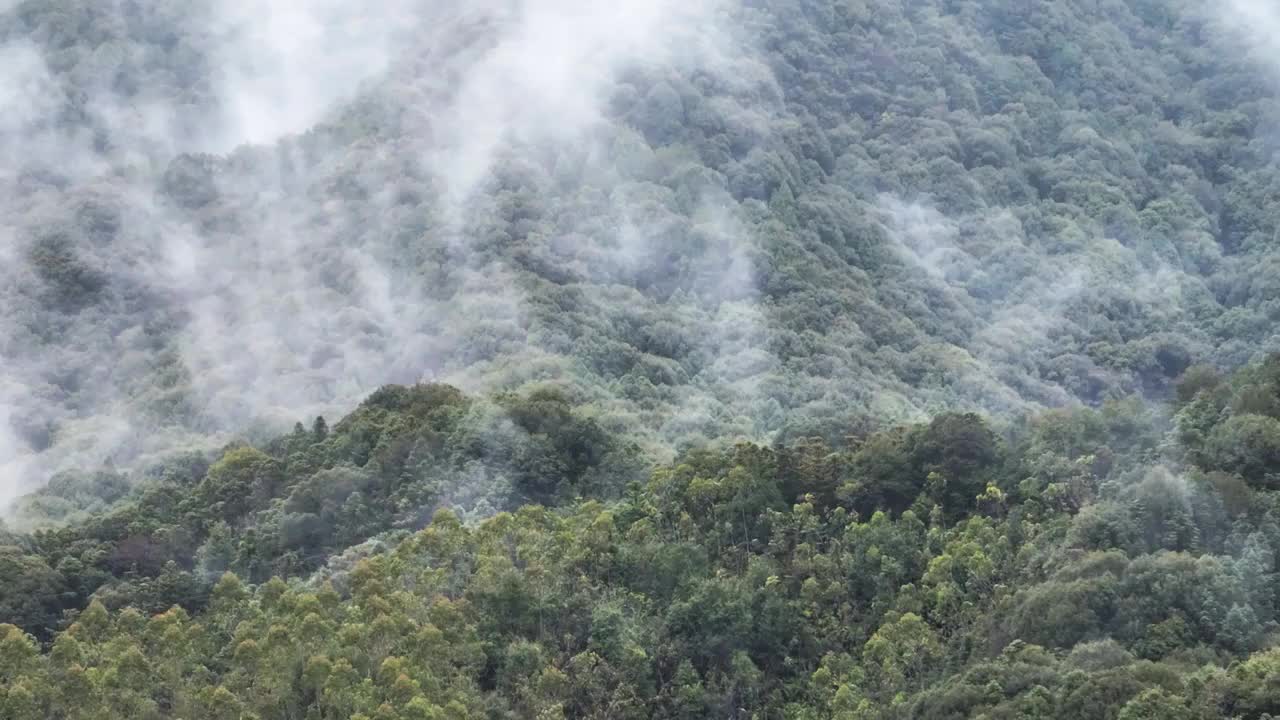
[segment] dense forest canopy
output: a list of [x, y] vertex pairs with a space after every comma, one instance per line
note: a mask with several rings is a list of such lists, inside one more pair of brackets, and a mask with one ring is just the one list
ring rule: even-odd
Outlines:
[[592, 4], [565, 0], [399, 0], [361, 5], [338, 0], [8, 0], [0, 14], [0, 536], [0, 718], [362, 719], [707, 717], [826, 720], [873, 718], [1265, 718], [1280, 711], [1280, 120], [1280, 11], [1259, 0], [634, 0]]
[[662, 455], [706, 440], [839, 436], [850, 426], [915, 421], [952, 409], [1007, 415], [1140, 393], [1159, 395], [1194, 361], [1231, 369], [1274, 349], [1276, 81], [1272, 56], [1229, 13], [1190, 2], [625, 2], [585, 12], [565, 0], [489, 0], [458, 9], [425, 0], [381, 3], [355, 24], [337, 0], [262, 2], [87, 3], [19, 2], [0, 15], [6, 82], [4, 193], [3, 406], [6, 486], [28, 489], [57, 470], [144, 458], [218, 434], [285, 430], [297, 417], [344, 413], [381, 384], [439, 380], [482, 393], [559, 382], [606, 424]]

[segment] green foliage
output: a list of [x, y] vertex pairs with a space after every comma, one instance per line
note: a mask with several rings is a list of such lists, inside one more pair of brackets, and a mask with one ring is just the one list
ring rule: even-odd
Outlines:
[[[266, 203], [246, 177], [266, 166], [332, 205], [313, 225], [318, 266], [340, 287], [347, 246], [385, 249], [429, 301], [465, 301], [468, 282], [520, 288], [519, 321], [485, 315], [452, 335], [441, 372], [499, 391], [468, 395], [447, 384], [386, 385], [336, 423], [319, 416], [281, 436], [168, 458], [134, 471], [67, 471], [17, 506], [26, 524], [0, 538], [0, 718], [246, 719], [703, 718], [822, 720], [913, 718], [1247, 719], [1280, 713], [1280, 357], [1246, 362], [1273, 346], [1280, 197], [1269, 129], [1280, 117], [1269, 90], [1181, 0], [1115, 2], [770, 0], [725, 11], [759, 37], [765, 73], [726, 79], [635, 67], [621, 76], [597, 132], [616, 160], [607, 179], [574, 170], [590, 152], [514, 153], [487, 178], [485, 202], [463, 214], [474, 242], [464, 259], [438, 229], [435, 180], [413, 172], [370, 184], [368, 167], [404, 153], [396, 128], [422, 98], [388, 78], [321, 127], [270, 150], [121, 160], [103, 148], [103, 168], [152, 162], [167, 212], [229, 242]], [[10, 346], [131, 347], [155, 363], [131, 386], [154, 422], [204, 431], [189, 395], [205, 381], [171, 351], [185, 319], [107, 268], [129, 226], [110, 187], [62, 192], [65, 179], [21, 175], [57, 206], [19, 237], [24, 316]], [[152, 8], [120, 26], [102, 22], [89, 2], [22, 2], [0, 14], [0, 34], [33, 36], [64, 91], [68, 118], [94, 82], [131, 101], [140, 57], [190, 114], [209, 107], [198, 23], [185, 4]], [[34, 449], [49, 446], [103, 375], [71, 357], [39, 377], [61, 411], [11, 421]], [[630, 248], [618, 229], [634, 224], [652, 236]], [[510, 268], [511, 278], [473, 278], [488, 267]]]
[[[694, 450], [653, 468], [645, 482], [627, 471], [600, 500], [569, 495], [618, 448], [560, 391], [472, 399], [443, 386], [385, 387], [325, 434], [301, 429], [258, 448], [231, 445], [189, 489], [198, 502], [173, 499], [165, 475], [82, 523], [13, 540], [0, 554], [8, 582], [0, 597], [8, 625], [0, 629], [0, 700], [11, 717], [396, 717], [641, 717], [772, 716], [803, 718], [1255, 718], [1279, 710], [1274, 683], [1279, 533], [1272, 489], [1260, 485], [1243, 496], [1218, 467], [1180, 469], [1173, 449], [1159, 466], [1145, 466], [1162, 433], [1158, 407], [1048, 413], [1002, 440], [976, 415], [951, 415], [831, 446], [817, 438], [771, 448], [750, 444]], [[553, 507], [512, 502], [486, 518], [464, 519], [443, 494], [402, 495], [420, 462], [465, 465], [483, 460], [520, 478], [552, 463], [561, 487], [543, 486]], [[400, 517], [386, 501], [398, 497], [433, 498], [438, 509], [424, 527], [389, 535]], [[188, 525], [202, 541], [198, 551], [181, 551], [172, 535]], [[1057, 485], [1086, 482], [1075, 503], [1062, 503]], [[1251, 368], [1220, 381], [1228, 391], [1255, 377]], [[535, 445], [518, 453], [494, 445], [528, 436]], [[153, 571], [142, 560], [157, 553], [176, 557]], [[915, 477], [878, 496], [862, 489]], [[309, 565], [303, 553], [323, 553], [325, 565]]]
[[[363, 308], [362, 287], [345, 272], [353, 248], [384, 265], [393, 297], [423, 300], [406, 325], [425, 324], [441, 378], [524, 393], [555, 381], [603, 427], [649, 448], [682, 450], [709, 440], [825, 438], [959, 411], [998, 416], [1080, 401], [1093, 406], [1136, 392], [1194, 394], [1212, 385], [1210, 367], [1233, 369], [1273, 346], [1277, 170], [1266, 137], [1279, 117], [1272, 88], [1221, 29], [1205, 23], [1184, 0], [1053, 4], [1015, 1], [879, 3], [810, 0], [731, 3], [722, 18], [748, 35], [756, 52], [702, 72], [638, 63], [602, 86], [601, 123], [584, 141], [546, 153], [497, 139], [496, 164], [479, 178], [483, 197], [460, 213], [465, 253], [453, 245], [444, 169], [387, 159], [436, 151], [407, 121], [439, 78], [466, 70], [449, 62], [381, 79], [301, 136], [221, 155], [174, 153], [166, 143], [111, 142], [129, 123], [107, 122], [93, 99], [126, 109], [151, 96], [169, 113], [172, 128], [199, 127], [202, 115], [218, 116], [220, 78], [207, 53], [208, 8], [189, 1], [110, 12], [87, 0], [20, 3], [0, 14], [0, 37], [28, 41], [51, 72], [51, 123], [71, 137], [95, 138], [92, 160], [109, 180], [144, 176], [142, 183], [76, 182], [66, 168], [34, 168], [6, 187], [24, 224], [14, 302], [23, 361], [61, 350], [58, 366], [34, 372], [56, 410], [17, 418], [37, 446], [66, 439], [56, 431], [95, 398], [76, 378], [113, 374], [92, 365], [106, 354], [130, 359], [126, 394], [143, 408], [150, 429], [202, 435], [209, 422], [197, 400], [212, 377], [194, 377], [176, 351], [190, 322], [163, 282], [149, 282], [121, 260], [155, 241], [130, 222], [142, 186], [158, 188], [160, 205], [214, 248], [254, 248], [244, 237], [265, 217], [282, 218], [308, 242], [307, 278], [337, 297], [337, 308]], [[287, 365], [323, 364], [332, 343], [399, 343], [399, 316], [368, 332], [308, 343]], [[527, 500], [544, 501], [557, 491], [551, 464], [512, 481]], [[1235, 413], [1275, 414], [1274, 382], [1262, 378]], [[924, 478], [907, 478], [884, 499], [910, 507]], [[278, 301], [287, 308], [316, 300], [300, 291]], [[519, 318], [489, 311], [511, 299]]]
[[6, 623], [19, 626], [33, 632], [47, 632], [57, 625], [62, 607], [67, 600], [68, 590], [64, 576], [49, 566], [45, 558], [24, 552], [22, 548], [11, 546], [0, 546], [0, 576], [5, 579], [0, 585], [0, 616]]
[[1280, 488], [1280, 479], [1277, 475], [1277, 469], [1280, 465], [1280, 419], [1259, 415], [1234, 415], [1214, 428], [1207, 441], [1207, 462], [1216, 468], [1241, 475], [1252, 485], [1273, 489]]

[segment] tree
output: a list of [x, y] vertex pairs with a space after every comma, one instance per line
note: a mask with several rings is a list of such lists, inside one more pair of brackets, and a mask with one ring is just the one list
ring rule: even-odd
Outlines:
[[62, 575], [50, 567], [43, 557], [23, 553], [19, 548], [11, 546], [0, 546], [0, 575], [5, 581], [0, 582], [0, 620], [16, 625], [29, 632], [48, 637], [56, 628], [69, 590]]
[[1120, 710], [1116, 720], [1194, 720], [1197, 716], [1188, 706], [1184, 698], [1169, 693], [1162, 688], [1152, 688], [1143, 692], [1128, 702]]
[[1233, 416], [1214, 428], [1207, 441], [1208, 462], [1212, 464], [1212, 468], [1241, 474], [1252, 486], [1273, 489], [1280, 489], [1280, 481], [1275, 470], [1280, 464], [1280, 419], [1265, 416], [1245, 414]]
[[941, 648], [935, 633], [921, 617], [913, 613], [906, 613], [896, 617], [891, 614], [867, 642], [863, 649], [863, 661], [869, 676], [876, 678], [882, 695], [890, 698], [896, 689], [910, 687], [920, 688], [924, 687], [935, 664], [941, 658]]

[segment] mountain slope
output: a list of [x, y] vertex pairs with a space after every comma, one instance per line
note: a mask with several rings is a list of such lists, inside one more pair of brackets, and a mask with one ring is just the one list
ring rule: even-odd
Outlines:
[[[34, 114], [4, 132], [23, 164], [6, 176], [10, 243], [4, 322], [8, 486], [26, 486], [52, 468], [135, 457], [208, 433], [345, 409], [381, 383], [437, 378], [473, 389], [512, 388], [548, 379], [570, 384], [610, 427], [639, 435], [655, 451], [708, 438], [840, 433], [845, 425], [915, 419], [949, 408], [1004, 413], [1162, 389], [1194, 360], [1234, 367], [1271, 348], [1273, 93], [1263, 66], [1225, 51], [1241, 38], [1189, 3], [776, 3], [746, 6], [693, 4], [661, 29], [647, 10], [616, 48], [601, 42], [639, 11], [626, 5], [575, 21], [576, 42], [544, 58], [536, 40], [559, 7], [545, 0], [451, 16], [429, 5], [394, 8], [435, 30], [389, 43], [382, 67], [308, 133], [219, 155], [190, 154], [232, 123], [215, 120], [256, 97], [226, 80], [216, 61], [244, 38], [198, 31], [185, 22], [226, 10], [216, 4], [166, 12], [26, 2], [6, 13], [7, 51], [25, 59], [17, 99], [58, 114]], [[298, 5], [317, 24], [332, 8]]]
[[166, 3], [25, 0], [0, 4], [0, 148], [15, 162], [0, 165], [0, 641], [0, 718], [702, 718], [834, 720], [869, 718], [1263, 718], [1279, 714], [1280, 374], [1277, 321], [1276, 12], [1253, 0], [1211, 5], [1192, 0], [625, 0], [592, 8], [570, 0], [399, 1], [357, 7], [335, 0], [182, 0]]

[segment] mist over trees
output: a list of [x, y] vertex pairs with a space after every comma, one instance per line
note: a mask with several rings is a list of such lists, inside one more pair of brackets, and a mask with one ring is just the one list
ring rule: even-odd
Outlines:
[[[5, 373], [7, 485], [27, 487], [57, 469], [144, 457], [220, 432], [286, 428], [299, 416], [344, 412], [382, 383], [439, 380], [482, 392], [552, 380], [572, 385], [611, 427], [624, 428], [657, 453], [712, 439], [840, 435], [849, 424], [915, 421], [948, 409], [1011, 413], [1139, 393], [1160, 395], [1194, 360], [1234, 368], [1275, 348], [1271, 317], [1273, 78], [1266, 63], [1230, 51], [1242, 37], [1199, 6], [1170, 3], [1043, 6], [1020, 4], [629, 3], [575, 14], [553, 0], [481, 3], [465, 11], [407, 2], [384, 4], [344, 37], [330, 24], [339, 4], [313, 0], [285, 5], [264, 24], [247, 22], [252, 3], [131, 4], [21, 3], [4, 13], [7, 94], [18, 111], [0, 134], [16, 159], [6, 172]], [[361, 57], [368, 77], [319, 83], [307, 72], [274, 111], [260, 95], [278, 73], [374, 48]], [[239, 67], [223, 59], [240, 51], [260, 65], [258, 85], [234, 83]], [[232, 112], [277, 130], [239, 130]]]
[[1280, 542], [1280, 196], [1278, 11], [1257, 0], [628, 0], [594, 4], [568, 0], [394, 1], [361, 5], [335, 0], [0, 1], [0, 544], [0, 718], [786, 718], [1258, 718], [1280, 715], [1277, 603]]

